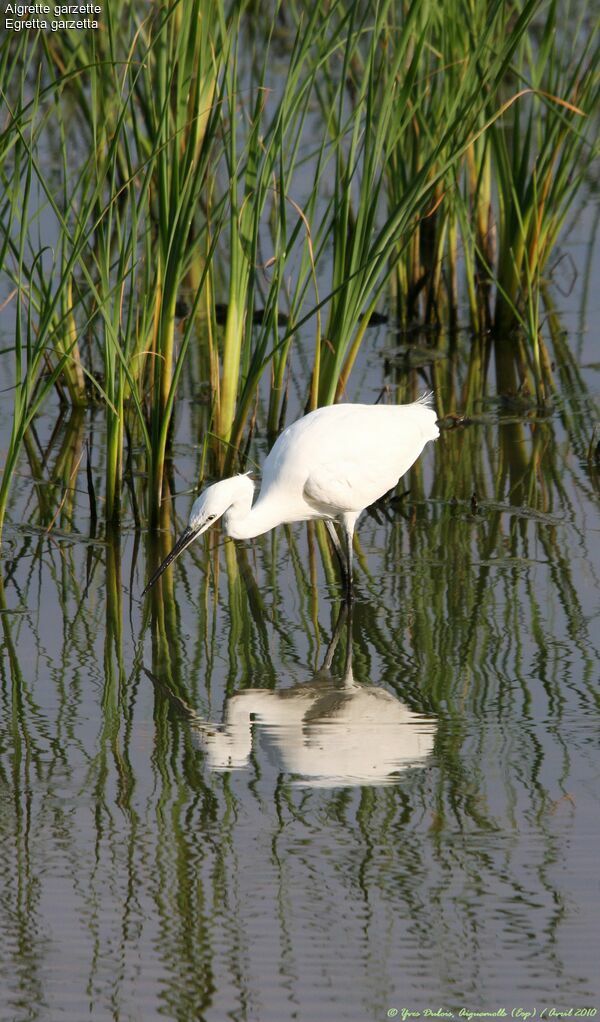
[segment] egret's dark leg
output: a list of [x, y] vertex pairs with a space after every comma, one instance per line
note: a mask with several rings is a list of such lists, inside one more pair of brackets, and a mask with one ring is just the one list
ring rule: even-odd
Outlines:
[[346, 551], [347, 567], [345, 580], [346, 588], [346, 598], [348, 603], [351, 603], [353, 595], [353, 527], [349, 529], [344, 521], [344, 534]]
[[358, 517], [357, 514], [345, 513], [342, 520], [345, 542], [345, 550], [347, 566], [346, 571], [346, 598], [349, 604], [352, 600], [353, 594], [353, 536], [355, 524]]
[[347, 561], [345, 553], [332, 520], [328, 519], [325, 519], [325, 524], [331, 540], [339, 562], [344, 585], [347, 589]]

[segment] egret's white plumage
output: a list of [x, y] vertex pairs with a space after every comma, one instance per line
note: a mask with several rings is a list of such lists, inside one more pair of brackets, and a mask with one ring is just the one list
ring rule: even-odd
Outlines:
[[[264, 463], [262, 483], [258, 498], [253, 505], [254, 486], [248, 475], [238, 475], [209, 486], [193, 504], [187, 529], [147, 585], [146, 592], [178, 554], [222, 516], [225, 534], [235, 539], [253, 538], [280, 524], [313, 519], [325, 519], [342, 564], [350, 593], [352, 576], [352, 537], [357, 518], [363, 510], [393, 488], [421, 453], [426, 443], [439, 435], [435, 415], [427, 396], [414, 403], [396, 406], [384, 405], [342, 404], [317, 409], [287, 427], [277, 440]], [[343, 551], [332, 522], [341, 524], [345, 541]]]

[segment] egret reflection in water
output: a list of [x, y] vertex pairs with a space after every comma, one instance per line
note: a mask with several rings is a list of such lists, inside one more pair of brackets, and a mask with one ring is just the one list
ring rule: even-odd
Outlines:
[[[251, 757], [267, 756], [279, 771], [308, 786], [332, 786], [394, 783], [400, 772], [410, 767], [424, 765], [433, 751], [436, 723], [432, 717], [416, 713], [397, 697], [381, 687], [354, 681], [352, 665], [351, 615], [342, 610], [321, 669], [309, 680], [277, 691], [269, 689], [246, 689], [233, 694], [226, 700], [222, 723], [216, 723], [202, 718], [186, 703], [167, 689], [169, 694], [190, 721], [197, 744], [205, 754], [208, 768], [214, 770], [242, 770], [249, 766]], [[347, 646], [343, 676], [337, 676], [330, 670], [345, 617], [347, 621]]]

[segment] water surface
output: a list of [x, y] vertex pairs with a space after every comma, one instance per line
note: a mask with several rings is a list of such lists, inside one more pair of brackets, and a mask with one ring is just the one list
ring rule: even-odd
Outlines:
[[[376, 1020], [393, 1008], [496, 1009], [593, 1006], [598, 992], [598, 510], [593, 478], [565, 426], [586, 407], [568, 392], [544, 415], [489, 405], [471, 426], [448, 429], [425, 454], [407, 496], [363, 517], [358, 530], [357, 596], [348, 633], [335, 566], [320, 528], [293, 525], [247, 544], [226, 543], [218, 532], [198, 544], [145, 606], [139, 598], [155, 550], [128, 524], [118, 535], [89, 536], [85, 485], [72, 494], [71, 518], [42, 529], [24, 468], [6, 538], [1, 621], [3, 644], [0, 724], [1, 1019], [129, 1019]], [[184, 517], [190, 500], [184, 493], [175, 510]]]

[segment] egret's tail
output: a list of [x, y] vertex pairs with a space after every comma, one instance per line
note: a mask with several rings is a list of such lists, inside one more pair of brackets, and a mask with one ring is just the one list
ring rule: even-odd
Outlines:
[[434, 403], [434, 391], [428, 391], [421, 395], [415, 403], [414, 401], [414, 406], [419, 409], [418, 416], [418, 420], [426, 440], [435, 440], [439, 435], [439, 430], [437, 424], [437, 415]]

